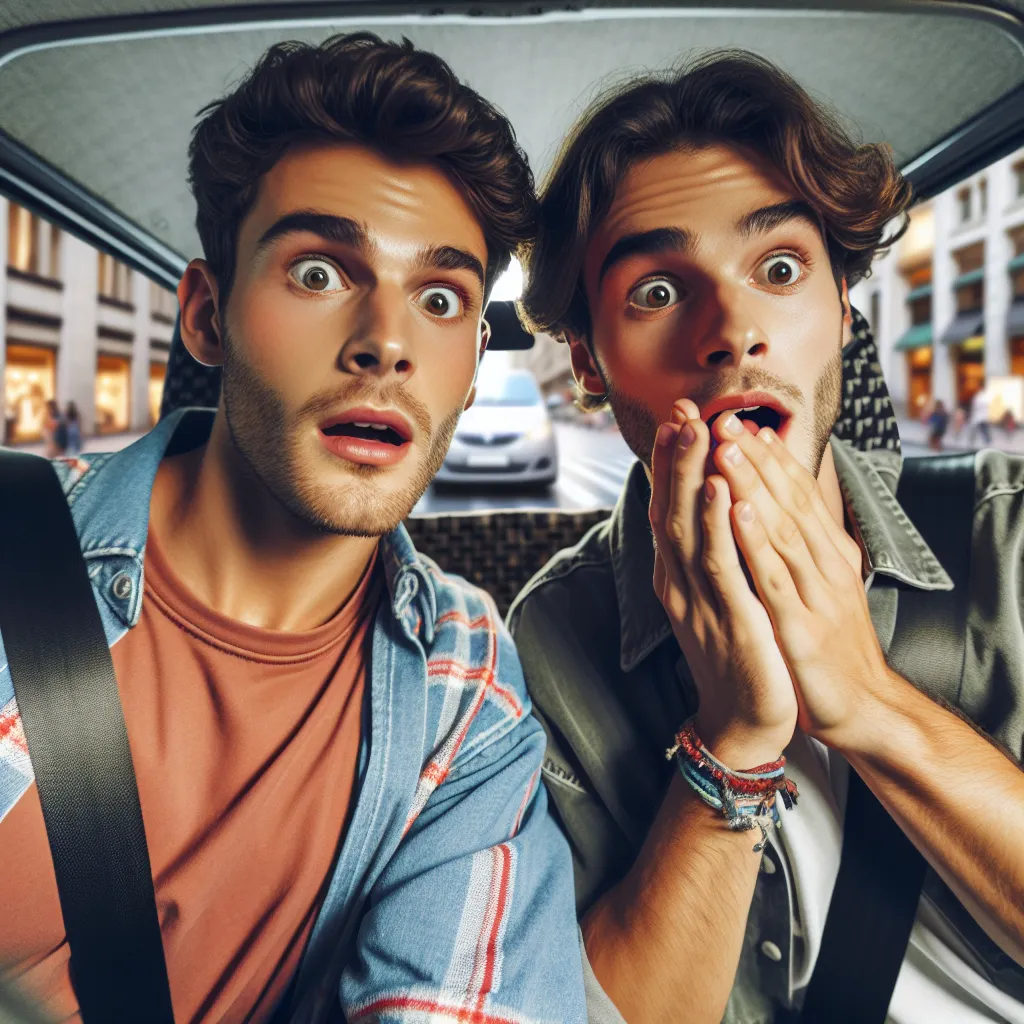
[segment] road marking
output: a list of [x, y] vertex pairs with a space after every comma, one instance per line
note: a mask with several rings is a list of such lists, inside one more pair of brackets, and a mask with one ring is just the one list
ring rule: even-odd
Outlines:
[[[607, 503], [596, 498], [590, 490], [566, 477], [563, 465], [560, 469], [560, 474], [556, 486], [556, 490], [559, 495], [567, 498], [570, 503], [580, 509], [605, 508]], [[559, 508], [566, 508], [565, 504], [560, 501]]]
[[617, 498], [618, 494], [621, 490], [625, 477], [624, 473], [617, 477], [598, 472], [578, 462], [560, 465], [560, 471], [564, 475], [567, 471], [576, 476], [581, 476], [598, 487], [600, 491], [612, 494]]

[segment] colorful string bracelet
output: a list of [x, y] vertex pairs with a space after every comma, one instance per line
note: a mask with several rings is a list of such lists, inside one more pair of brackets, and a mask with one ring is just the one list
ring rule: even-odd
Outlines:
[[675, 745], [665, 752], [668, 760], [675, 758], [681, 774], [702, 801], [721, 812], [731, 830], [747, 831], [757, 827], [761, 832], [761, 840], [753, 848], [756, 853], [762, 851], [766, 845], [769, 826], [781, 827], [778, 798], [790, 809], [797, 803], [798, 791], [794, 782], [785, 776], [786, 757], [746, 771], [733, 771], [720, 762], [702, 745], [691, 721], [685, 725], [675, 737]]

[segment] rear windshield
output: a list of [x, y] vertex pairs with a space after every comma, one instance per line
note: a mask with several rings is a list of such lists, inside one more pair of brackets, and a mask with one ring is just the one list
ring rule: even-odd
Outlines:
[[541, 403], [541, 396], [534, 378], [527, 374], [510, 374], [502, 376], [491, 376], [479, 379], [476, 405], [486, 405], [529, 406]]

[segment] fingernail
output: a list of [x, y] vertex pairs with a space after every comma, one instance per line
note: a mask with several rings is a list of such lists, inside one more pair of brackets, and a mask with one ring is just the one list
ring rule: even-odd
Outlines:
[[724, 456], [729, 463], [735, 466], [740, 465], [744, 460], [744, 455], [737, 445], [731, 443], [723, 448]]
[[710, 477], [705, 483], [704, 491], [706, 499], [710, 502], [714, 500], [716, 493], [715, 487]]
[[696, 438], [695, 430], [687, 423], [680, 429], [678, 442], [680, 447], [686, 448], [691, 445]]
[[770, 427], [765, 427], [760, 431], [759, 436], [765, 444], [772, 444], [774, 441], [776, 436]]
[[729, 433], [733, 435], [739, 435], [744, 429], [740, 420], [732, 413], [724, 423], [724, 429]]
[[742, 502], [737, 508], [737, 518], [745, 523], [751, 523], [754, 519], [754, 510], [752, 505], [747, 502]]
[[656, 435], [656, 444], [660, 446], [666, 446], [671, 443], [673, 431], [671, 426], [667, 424], [662, 424], [659, 428]]

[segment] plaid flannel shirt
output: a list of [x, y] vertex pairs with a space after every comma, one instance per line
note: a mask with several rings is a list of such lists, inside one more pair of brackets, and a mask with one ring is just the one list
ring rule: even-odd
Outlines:
[[[381, 541], [388, 592], [375, 620], [353, 811], [327, 892], [300, 967], [291, 1020], [324, 1021], [340, 1003], [350, 1024], [472, 1022], [476, 1024], [533, 1024], [587, 1020], [568, 846], [549, 813], [544, 786], [537, 784], [546, 740], [531, 712], [518, 656], [489, 596], [417, 554], [403, 526]], [[150, 493], [158, 464], [172, 442], [192, 444], [208, 435], [213, 415], [207, 410], [185, 410], [172, 415], [137, 443], [119, 453], [59, 461], [56, 467], [67, 496], [109, 644], [115, 644], [140, 618]], [[0, 636], [0, 843], [3, 839], [3, 817], [31, 784], [32, 768]]]

